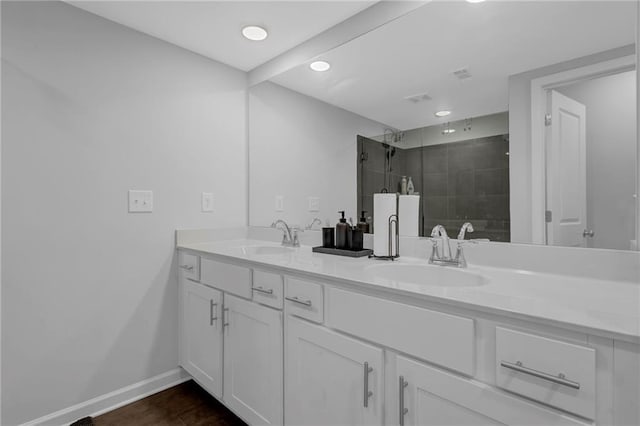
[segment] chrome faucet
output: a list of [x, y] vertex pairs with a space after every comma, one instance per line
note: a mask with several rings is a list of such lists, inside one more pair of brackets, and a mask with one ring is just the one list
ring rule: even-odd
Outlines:
[[[474, 230], [472, 224], [466, 221], [462, 226], [458, 235], [457, 242], [457, 248], [455, 258], [452, 258], [451, 254], [450, 241], [445, 229], [442, 225], [436, 225], [433, 229], [431, 234], [433, 246], [431, 254], [428, 260], [430, 264], [435, 264], [445, 266], [456, 266], [462, 268], [468, 267], [463, 250], [463, 245], [466, 243], [477, 243], [474, 241], [464, 240], [466, 232], [473, 232]], [[441, 256], [438, 250], [438, 240], [442, 240], [442, 254]]]
[[465, 222], [462, 226], [459, 232], [457, 239], [460, 240], [464, 240], [466, 232], [470, 232], [470, 233], [474, 232], [474, 228], [470, 222]]
[[306, 230], [312, 230], [314, 225], [317, 223], [317, 224], [322, 225], [322, 221], [318, 218], [317, 217], [313, 219], [313, 220], [310, 224], [305, 227]]
[[279, 219], [274, 222], [271, 225], [272, 228], [276, 228], [279, 224], [283, 225], [283, 236], [282, 245], [285, 246], [299, 247], [300, 245], [298, 236], [298, 232], [300, 229], [296, 227], [292, 228], [282, 219]]
[[[445, 260], [450, 260], [451, 258], [450, 240], [445, 228], [439, 224], [432, 229], [431, 238], [440, 238], [442, 241], [442, 255], [440, 256], [438, 252], [437, 245], [437, 241], [435, 241], [433, 246], [434, 250], [436, 256], [434, 260], [436, 259]], [[432, 258], [430, 258], [430, 262], [433, 257], [433, 253], [432, 252]]]

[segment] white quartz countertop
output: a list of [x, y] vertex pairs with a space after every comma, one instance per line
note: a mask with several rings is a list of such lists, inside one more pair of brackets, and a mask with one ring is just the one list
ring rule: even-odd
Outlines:
[[[251, 250], [260, 247], [281, 247], [276, 243], [259, 240], [242, 239], [201, 243], [182, 243], [177, 247], [219, 257], [246, 262], [251, 266], [278, 267], [285, 273], [301, 273], [331, 280], [373, 287], [406, 295], [418, 296], [424, 299], [497, 314], [512, 316], [640, 344], [640, 282], [613, 281], [501, 268], [471, 265], [465, 269], [456, 269], [459, 273], [473, 276], [482, 275], [482, 285], [466, 286], [458, 285], [454, 274], [450, 285], [434, 285], [410, 282], [399, 273], [397, 279], [393, 273], [377, 274], [376, 269], [392, 263], [366, 258], [353, 258], [315, 253], [307, 246], [289, 250], [285, 253], [271, 253], [267, 250]], [[427, 264], [426, 259], [402, 257], [393, 262], [391, 268], [408, 264], [434, 268], [434, 277], [441, 273], [437, 268], [452, 268]]]

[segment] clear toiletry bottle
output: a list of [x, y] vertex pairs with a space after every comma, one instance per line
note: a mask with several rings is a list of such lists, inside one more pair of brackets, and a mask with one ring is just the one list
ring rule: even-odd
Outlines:
[[406, 176], [402, 176], [400, 187], [400, 194], [402, 195], [406, 195], [407, 193], [407, 180]]
[[411, 177], [408, 178], [407, 187], [407, 191], [408, 195], [413, 195], [415, 191], [414, 185]]

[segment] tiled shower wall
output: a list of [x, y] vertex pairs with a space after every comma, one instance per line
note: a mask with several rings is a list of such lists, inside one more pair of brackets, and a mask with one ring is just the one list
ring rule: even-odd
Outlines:
[[[452, 143], [425, 146], [406, 150], [395, 148], [395, 154], [391, 157], [390, 192], [396, 192], [402, 176], [412, 176], [415, 189], [421, 196], [421, 235], [428, 234], [434, 225], [443, 224], [451, 236], [455, 237], [461, 225], [467, 221], [473, 223], [476, 232], [468, 236], [474, 238], [487, 238], [493, 241], [510, 241], [509, 182], [509, 147], [508, 134]], [[385, 187], [384, 170], [386, 151], [383, 144], [360, 136], [358, 143], [358, 209], [369, 211], [368, 216], [372, 216], [373, 200], [372, 194]]]

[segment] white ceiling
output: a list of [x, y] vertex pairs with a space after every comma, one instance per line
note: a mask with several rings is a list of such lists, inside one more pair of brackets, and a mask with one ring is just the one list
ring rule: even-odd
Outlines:
[[[333, 66], [327, 73], [312, 72], [305, 63], [272, 79], [276, 83], [402, 130], [425, 126], [508, 110], [508, 77], [514, 74], [634, 43], [635, 39], [636, 2], [592, 1], [547, 2], [537, 1], [491, 1], [475, 4], [459, 1], [437, 1], [425, 5], [412, 12], [323, 55]], [[461, 81], [452, 76], [452, 71], [468, 66], [473, 78]], [[418, 104], [407, 101], [404, 97], [425, 92], [433, 99]], [[439, 109], [450, 109], [454, 112], [447, 118], [437, 118], [432, 114]]]
[[[79, 1], [69, 0], [67, 3], [134, 29], [242, 70], [248, 71], [290, 49], [372, 5], [375, 1], [358, 0], [354, 1], [187, 1]], [[242, 37], [240, 30], [244, 25], [263, 25], [269, 32], [269, 38], [260, 42], [252, 42]]]

